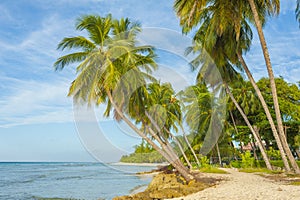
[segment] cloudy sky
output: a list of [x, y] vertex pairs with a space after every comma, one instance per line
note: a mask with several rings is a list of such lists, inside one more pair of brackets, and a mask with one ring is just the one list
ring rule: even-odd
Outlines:
[[[182, 36], [178, 21], [172, 7], [172, 1], [153, 0], [149, 1], [131, 0], [126, 1], [118, 0], [61, 0], [57, 1], [47, 0], [1, 0], [0, 7], [0, 161], [91, 161], [95, 159], [86, 151], [92, 152], [93, 156], [102, 161], [116, 161], [120, 155], [131, 151], [133, 145], [137, 144], [140, 140], [130, 132], [126, 126], [102, 117], [103, 108], [91, 109], [73, 107], [73, 100], [67, 97], [69, 84], [76, 76], [73, 65], [60, 72], [54, 72], [53, 63], [63, 53], [56, 50], [57, 45], [62, 38], [82, 34], [74, 30], [75, 21], [78, 17], [88, 14], [97, 14], [103, 16], [111, 12], [114, 18], [126, 17], [141, 22], [144, 30], [141, 40], [145, 43], [155, 45], [161, 50], [158, 61], [161, 69], [155, 74], [163, 80], [172, 80], [178, 87], [192, 83], [195, 75], [189, 71], [186, 60], [182, 56], [182, 49], [189, 45], [190, 39]], [[299, 36], [300, 32], [294, 17], [295, 1], [286, 1], [282, 0], [281, 13], [278, 18], [270, 19], [265, 31], [276, 76], [282, 76], [290, 82], [296, 82], [300, 80], [300, 40]], [[256, 79], [266, 76], [266, 72], [257, 36], [255, 35], [251, 49], [246, 58], [248, 64]]]

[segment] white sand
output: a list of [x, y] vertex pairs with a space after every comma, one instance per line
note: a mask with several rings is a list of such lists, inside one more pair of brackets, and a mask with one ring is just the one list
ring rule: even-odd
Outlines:
[[118, 162], [116, 163], [109, 163], [112, 165], [118, 165], [133, 166], [152, 166], [156, 167], [161, 166], [165, 166], [169, 164], [167, 163], [128, 163], [122, 162]]
[[231, 174], [210, 174], [209, 177], [220, 177], [228, 179], [213, 187], [204, 190], [194, 194], [189, 195], [185, 197], [177, 198], [172, 199], [174, 200], [224, 200], [287, 200], [300, 200], [300, 186], [295, 186], [277, 182], [270, 180], [255, 174], [238, 172], [237, 170], [233, 169], [223, 169]]

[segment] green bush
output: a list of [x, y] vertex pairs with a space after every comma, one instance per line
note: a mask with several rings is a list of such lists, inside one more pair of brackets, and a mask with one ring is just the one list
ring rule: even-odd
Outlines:
[[[270, 162], [272, 166], [283, 168], [284, 168], [284, 165], [282, 160], [271, 160]], [[255, 160], [254, 163], [254, 167], [262, 168], [266, 168], [266, 165], [264, 161], [262, 160]], [[236, 168], [241, 168], [242, 164], [242, 162], [241, 161], [237, 161], [235, 160], [230, 162], [230, 166]], [[296, 161], [299, 166], [300, 168], [300, 161]]]
[[242, 159], [242, 162], [241, 167], [246, 168], [253, 167], [254, 165], [254, 159], [251, 155], [250, 151], [247, 151], [241, 155]]
[[234, 160], [230, 162], [230, 166], [236, 168], [241, 168], [241, 161]]
[[201, 167], [208, 167], [209, 165], [209, 158], [208, 160], [207, 156], [204, 156], [200, 158], [200, 161]]
[[281, 155], [279, 150], [276, 150], [271, 147], [270, 146], [269, 150], [266, 151], [266, 152], [268, 156], [271, 160], [280, 160], [281, 159]]
[[204, 167], [206, 168], [202, 168], [201, 167], [200, 172], [207, 173], [215, 173], [221, 174], [225, 174], [229, 173], [221, 169], [213, 167]]

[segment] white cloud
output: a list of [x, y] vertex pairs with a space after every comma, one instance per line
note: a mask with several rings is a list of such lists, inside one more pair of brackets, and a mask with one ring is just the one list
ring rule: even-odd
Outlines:
[[[69, 81], [63, 80], [57, 80], [51, 83], [34, 81], [35, 80], [27, 81], [19, 80], [10, 78], [8, 81], [6, 77], [5, 81], [11, 86], [8, 93], [0, 97], [0, 107], [1, 111], [0, 116], [0, 127], [5, 127], [23, 124], [39, 123], [60, 122], [72, 121], [72, 103], [71, 99], [66, 97], [68, 90]], [[0, 77], [1, 83], [5, 79]]]
[[[45, 20], [40, 28], [28, 34], [21, 42], [17, 44], [4, 41], [0, 41], [0, 51], [3, 60], [9, 58], [13, 61], [17, 55], [22, 61], [23, 65], [26, 65], [26, 67], [37, 70], [40, 70], [41, 68], [45, 68], [49, 69], [59, 54], [56, 50], [57, 45], [64, 35], [64, 33], [73, 33], [73, 26], [70, 25], [70, 21], [61, 19], [59, 16], [53, 15]], [[1, 64], [7, 66], [7, 63], [0, 63]]]
[[[289, 15], [285, 16], [281, 15], [279, 17], [270, 19], [266, 26], [264, 30], [265, 35], [275, 76], [282, 76], [289, 82], [295, 82], [299, 81], [299, 73], [294, 72], [299, 72], [300, 60], [300, 52], [299, 48], [300, 44], [300, 30], [295, 22], [291, 23], [291, 20], [295, 20], [293, 14], [295, 6], [293, 8], [292, 15], [289, 11]], [[253, 28], [254, 37], [251, 48], [250, 52], [246, 56], [246, 60], [252, 73], [256, 80], [262, 77], [266, 77], [268, 76], [261, 48], [256, 29]]]
[[[134, 1], [120, 4], [121, 1], [106, 1], [92, 0], [84, 1], [93, 7], [79, 5], [83, 8], [75, 12], [70, 15], [66, 16], [61, 12], [68, 5], [78, 8], [77, 2], [69, 0], [59, 1], [39, 1], [32, 1], [32, 3], [37, 2], [39, 7], [54, 9], [58, 4], [63, 6], [57, 8], [61, 11], [55, 11], [47, 12], [41, 23], [38, 23], [41, 27], [34, 27], [33, 31], [24, 36], [18, 35], [20, 42], [16, 43], [12, 43], [7, 40], [0, 40], [0, 66], [1, 70], [0, 75], [0, 88], [6, 91], [0, 94], [0, 100], [1, 109], [0, 118], [0, 126], [10, 126], [18, 124], [39, 123], [67, 121], [73, 120], [72, 105], [72, 100], [66, 97], [69, 85], [74, 76], [74, 71], [67, 69], [60, 73], [48, 73], [54, 70], [51, 67], [55, 59], [61, 55], [56, 49], [58, 42], [64, 37], [78, 35], [74, 30], [75, 19], [83, 12], [102, 15], [108, 12], [112, 12], [115, 17], [124, 17], [128, 16], [132, 19], [136, 19], [142, 22], [143, 27], [156, 26], [171, 28], [175, 30], [180, 30], [176, 17], [172, 9], [172, 3], [165, 3], [161, 1], [150, 2]], [[299, 72], [300, 60], [299, 43], [299, 31], [296, 26], [294, 31], [284, 32], [284, 26], [280, 30], [274, 26], [266, 30], [274, 70], [276, 75], [282, 75], [291, 82], [297, 81]], [[145, 28], [145, 32], [142, 33], [146, 41], [175, 56], [182, 56], [184, 50], [189, 44], [189, 38], [182, 36], [180, 32], [173, 31], [175, 34], [163, 34], [162, 32], [169, 33], [173, 30], [155, 28], [162, 31], [149, 31], [150, 29]], [[170, 74], [164, 68], [155, 74], [180, 86], [184, 81], [193, 82], [195, 73], [191, 73], [188, 66], [176, 63], [172, 64], [167, 63], [170, 69], [174, 69], [174, 73]], [[247, 60], [255, 77], [257, 78], [267, 75], [258, 40], [259, 39], [255, 38], [251, 50], [247, 56]], [[295, 5], [295, 1], [282, 1], [282, 12], [294, 12]], [[0, 18], [14, 21], [14, 17], [8, 9], [0, 5]], [[163, 60], [160, 64], [166, 64]], [[23, 73], [27, 76], [21, 77]]]

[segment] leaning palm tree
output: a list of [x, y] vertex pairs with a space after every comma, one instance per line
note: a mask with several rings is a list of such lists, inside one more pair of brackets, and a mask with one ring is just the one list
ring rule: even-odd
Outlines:
[[[188, 3], [182, 4], [179, 2], [188, 2], [178, 0], [175, 4], [175, 9], [181, 20], [181, 24], [184, 32], [188, 32], [200, 22], [200, 26], [195, 34], [194, 39], [197, 42], [192, 51], [203, 51], [203, 49], [209, 53], [219, 67], [220, 72], [222, 73], [226, 89], [229, 83], [233, 81], [232, 79], [236, 73], [230, 63], [234, 63], [238, 67], [241, 65], [238, 63], [237, 50], [242, 51], [248, 51], [252, 37], [251, 29], [245, 20], [241, 22], [236, 19], [239, 19], [239, 14], [232, 11], [242, 9], [243, 4], [235, 4], [238, 2], [226, 3], [221, 1], [216, 1], [207, 5], [205, 4], [190, 4], [194, 6], [189, 8]], [[195, 9], [198, 10], [195, 18], [191, 19], [190, 17], [192, 12], [195, 12]], [[199, 65], [199, 59], [191, 63], [195, 66]], [[236, 9], [235, 5], [241, 6]], [[282, 148], [282, 155], [285, 155]], [[231, 92], [227, 88], [226, 92]], [[193, 2], [201, 2], [199, 1], [190, 1]], [[278, 138], [278, 142], [280, 143], [279, 136]], [[200, 46], [196, 44], [200, 42]], [[187, 22], [191, 21], [191, 23]]]
[[169, 146], [163, 145], [160, 146], [151, 139], [153, 138], [158, 139], [157, 134], [150, 132], [151, 137], [134, 125], [131, 119], [138, 119], [133, 115], [125, 110], [134, 103], [126, 100], [130, 99], [137, 93], [142, 92], [143, 86], [147, 85], [147, 81], [150, 81], [154, 79], [150, 74], [153, 69], [156, 69], [155, 54], [151, 46], [136, 46], [136, 36], [140, 30], [138, 23], [133, 23], [126, 19], [116, 20], [110, 15], [104, 17], [89, 15], [79, 18], [76, 25], [76, 29], [80, 31], [87, 31], [87, 37], [82, 36], [68, 37], [63, 39], [58, 45], [58, 49], [63, 50], [72, 50], [70, 53], [59, 58], [54, 64], [55, 70], [60, 70], [73, 63], [79, 63], [76, 69], [78, 74], [76, 78], [72, 83], [69, 90], [69, 96], [72, 96], [76, 102], [86, 102], [89, 104], [106, 104], [106, 110], [104, 115], [108, 117], [113, 109], [115, 119], [122, 120], [126, 123], [139, 135], [171, 163], [187, 181], [190, 181], [193, 177], [181, 162]]
[[[179, 94], [181, 99], [183, 103], [184, 117], [187, 124], [191, 132], [199, 134], [198, 136], [202, 135], [208, 128], [210, 123], [212, 107], [212, 96], [209, 92], [207, 88], [204, 84], [196, 84], [198, 85], [191, 86], [187, 88]], [[193, 155], [198, 166], [200, 166], [200, 163], [185, 133], [183, 136]]]
[[[272, 0], [262, 1], [260, 0], [256, 2], [253, 0], [248, 0], [250, 6], [252, 11], [255, 24], [258, 34], [266, 65], [270, 82], [270, 85], [272, 94], [275, 113], [276, 118], [277, 122], [278, 132], [284, 149], [290, 161], [292, 166], [296, 173], [300, 174], [300, 170], [290, 149], [288, 145], [286, 137], [284, 131], [280, 109], [278, 99], [277, 92], [273, 70], [268, 49], [265, 37], [264, 38], [263, 28], [259, 12], [257, 8], [257, 7], [261, 7], [265, 9], [269, 15], [277, 15], [279, 14], [280, 6], [280, 1], [278, 0]], [[299, 6], [299, 2], [297, 1], [297, 2]]]
[[[200, 7], [195, 6], [198, 11], [197, 18], [189, 24], [186, 16], [190, 16], [189, 13], [195, 12], [194, 7], [189, 7], [189, 4], [178, 4], [178, 2], [186, 2], [189, 0], [178, 0], [176, 5], [178, 5], [177, 12], [181, 18], [181, 24], [183, 27], [183, 31], [188, 32], [196, 25], [200, 23], [201, 25], [195, 36], [200, 41], [208, 41], [203, 43], [203, 47], [209, 51], [213, 50], [211, 54], [218, 57], [218, 62], [226, 61], [229, 58], [231, 63], [236, 63], [242, 65], [260, 100], [270, 123], [273, 134], [275, 138], [283, 160], [286, 170], [289, 171], [290, 169], [288, 162], [285, 155], [285, 151], [290, 151], [290, 149], [286, 148], [287, 142], [280, 139], [271, 115], [266, 103], [249, 70], [242, 56], [242, 53], [248, 51], [252, 37], [252, 33], [249, 25], [247, 25], [247, 20], [254, 21], [252, 13], [247, 3], [243, 2], [243, 0], [233, 3], [225, 3], [221, 0], [213, 2], [209, 1], [203, 4], [196, 4]], [[258, 8], [259, 17], [262, 23], [265, 23], [265, 15], [274, 11], [272, 9], [266, 10], [263, 6], [259, 6]], [[221, 47], [221, 51], [225, 52], [220, 55], [219, 50], [216, 51], [216, 44]], [[297, 167], [294, 162], [293, 166], [296, 172], [297, 171]], [[223, 43], [216, 38], [223, 38]], [[180, 15], [184, 12], [185, 17]], [[293, 157], [289, 157], [290, 160], [293, 160]], [[285, 147], [281, 144], [285, 142]], [[198, 1], [190, 1], [193, 2], [200, 2]], [[213, 20], [209, 18], [216, 18]], [[210, 21], [205, 23], [208, 19]]]
[[170, 138], [174, 140], [178, 146], [181, 154], [184, 158], [190, 169], [192, 169], [192, 165], [187, 157], [183, 147], [181, 143], [177, 138], [171, 131], [178, 132], [182, 127], [182, 117], [181, 106], [179, 102], [175, 96], [175, 92], [169, 83], [164, 84], [154, 83], [147, 87], [149, 93], [147, 95], [149, 98], [146, 107], [148, 108], [145, 113], [147, 118], [152, 122], [152, 128], [161, 135], [164, 142], [167, 143]]

